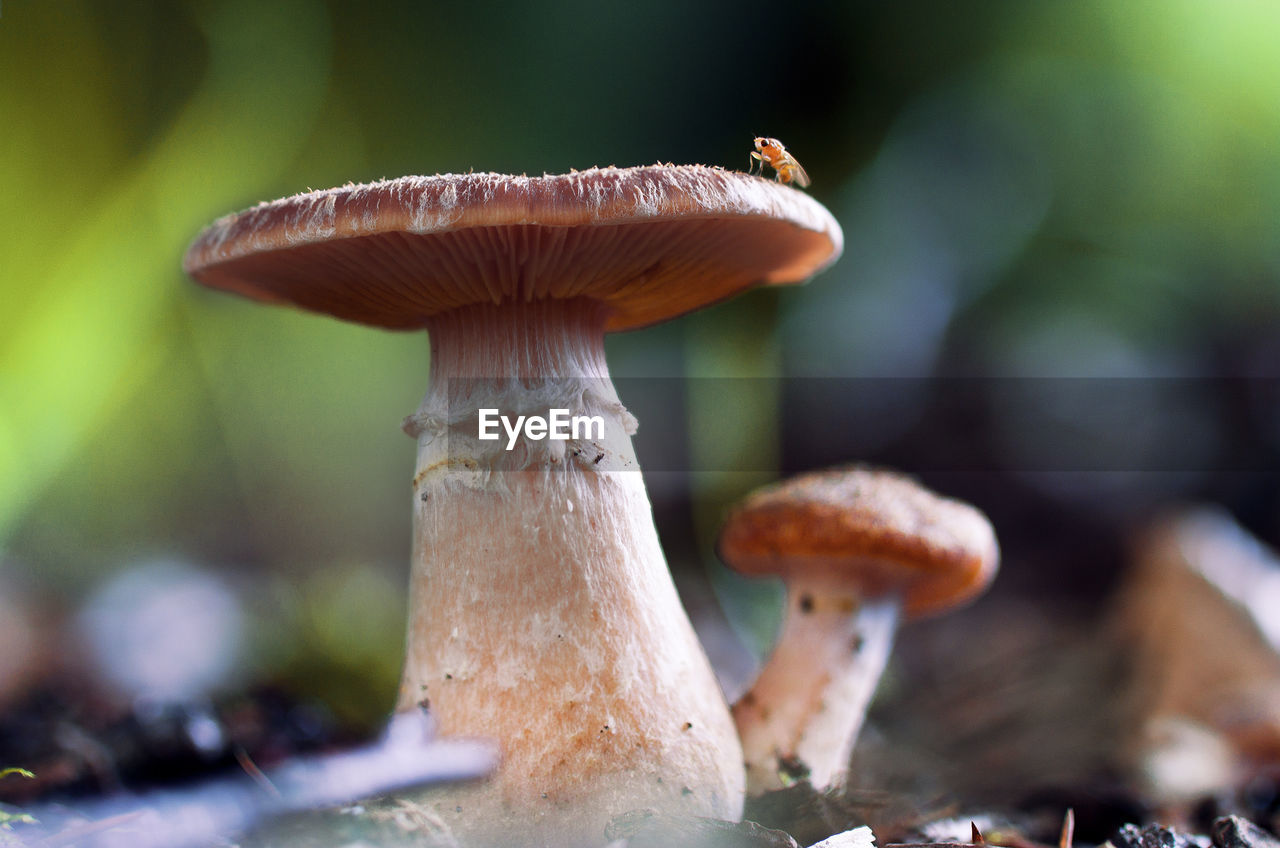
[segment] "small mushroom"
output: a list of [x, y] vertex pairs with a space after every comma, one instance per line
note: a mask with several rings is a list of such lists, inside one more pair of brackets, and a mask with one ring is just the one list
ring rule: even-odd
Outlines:
[[[597, 845], [611, 816], [645, 806], [667, 813], [735, 819], [741, 814], [743, 784], [740, 751], [728, 708], [676, 594], [662, 554], [630, 438], [637, 425], [615, 392], [604, 358], [604, 334], [664, 321], [757, 285], [801, 282], [835, 260], [841, 250], [841, 230], [824, 207], [798, 191], [741, 174], [699, 166], [656, 166], [537, 177], [478, 174], [413, 177], [304, 194], [256, 207], [213, 224], [189, 249], [184, 267], [203, 284], [270, 302], [282, 302], [381, 327], [430, 331], [430, 390], [404, 428], [419, 441], [414, 490], [415, 543], [401, 711], [428, 702], [443, 734], [491, 737], [500, 743], [504, 761], [493, 779], [469, 790], [432, 795], [426, 802], [466, 844]], [[514, 440], [500, 427], [495, 440], [482, 437], [481, 410], [494, 410], [487, 420], [543, 417], [544, 424]], [[554, 411], [600, 421], [562, 440], [549, 435], [545, 419]]]
[[821, 791], [842, 780], [867, 706], [885, 664], [901, 610], [908, 618], [934, 614], [958, 605], [983, 592], [998, 568], [998, 549], [993, 530], [983, 514], [971, 506], [936, 495], [905, 475], [852, 467], [806, 474], [753, 493], [731, 514], [719, 538], [719, 555], [732, 569], [749, 576], [781, 576], [787, 588], [787, 610], [781, 635], [752, 689], [732, 707], [747, 764], [747, 794], [755, 796], [805, 776]]

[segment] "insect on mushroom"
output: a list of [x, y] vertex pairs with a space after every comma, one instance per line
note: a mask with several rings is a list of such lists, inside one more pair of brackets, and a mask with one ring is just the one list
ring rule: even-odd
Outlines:
[[755, 137], [754, 142], [755, 150], [750, 153], [752, 161], [748, 173], [753, 169], [756, 160], [760, 161], [762, 174], [766, 165], [775, 169], [777, 181], [788, 184], [794, 181], [799, 187], [808, 187], [811, 181], [807, 173], [797, 160], [789, 153], [781, 142], [774, 138], [766, 137]]

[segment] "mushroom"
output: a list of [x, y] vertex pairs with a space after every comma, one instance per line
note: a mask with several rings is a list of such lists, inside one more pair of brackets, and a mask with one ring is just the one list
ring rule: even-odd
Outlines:
[[1148, 526], [1137, 541], [1135, 562], [1114, 608], [1114, 624], [1131, 653], [1133, 706], [1138, 727], [1137, 765], [1153, 796], [1174, 803], [1225, 789], [1255, 766], [1280, 762], [1280, 559], [1220, 509], [1196, 507], [1169, 512]]
[[747, 794], [757, 796], [805, 776], [821, 792], [842, 781], [866, 710], [891, 648], [900, 611], [910, 618], [930, 615], [956, 606], [983, 592], [998, 568], [998, 549], [993, 530], [983, 514], [971, 506], [936, 495], [905, 476], [882, 470], [847, 468], [805, 474], [754, 492], [731, 513], [719, 537], [718, 554], [731, 568], [745, 575], [782, 577], [787, 589], [787, 611], [780, 637], [753, 687], [732, 706], [747, 765]]
[[415, 535], [406, 654], [398, 710], [428, 705], [442, 733], [496, 738], [505, 758], [495, 777], [481, 785], [422, 798], [468, 845], [519, 839], [521, 845], [598, 845], [612, 816], [640, 807], [730, 819], [741, 816], [744, 771], [731, 717], [668, 574], [630, 438], [637, 424], [616, 395], [605, 363], [603, 334], [650, 325], [721, 300], [754, 285], [801, 282], [834, 261], [843, 246], [840, 228], [823, 206], [801, 193], [763, 179], [703, 166], [656, 166], [533, 177], [479, 174], [412, 177], [309, 193], [269, 203], [217, 221], [192, 244], [183, 267], [208, 286], [392, 329], [427, 328], [431, 338], [430, 389], [404, 428], [419, 441], [413, 488]]

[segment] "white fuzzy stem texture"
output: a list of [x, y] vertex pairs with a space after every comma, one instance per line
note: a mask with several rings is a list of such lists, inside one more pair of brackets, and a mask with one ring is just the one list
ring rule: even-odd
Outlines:
[[[406, 710], [425, 703], [444, 734], [488, 737], [500, 743], [503, 761], [495, 777], [481, 785], [433, 792], [423, 799], [466, 845], [601, 846], [610, 817], [640, 807], [736, 820], [741, 814], [743, 779], [740, 750], [729, 711], [669, 577], [629, 438], [636, 424], [617, 399], [602, 354], [604, 311], [591, 300], [569, 300], [463, 308], [440, 315], [432, 325], [431, 388], [419, 411], [405, 425], [420, 440], [414, 490], [416, 537], [406, 658], [399, 707]], [[547, 414], [556, 407], [603, 420], [603, 429], [568, 440], [522, 438], [510, 452], [505, 431], [494, 442], [478, 439], [476, 409], [492, 408], [509, 417]]]
[[899, 610], [897, 600], [867, 603], [854, 593], [833, 591], [830, 585], [792, 581], [788, 587], [788, 607], [782, 632], [755, 685], [733, 707], [747, 767], [747, 793], [754, 796], [806, 777], [820, 792], [843, 781], [865, 712], [885, 665], [894, 638]]

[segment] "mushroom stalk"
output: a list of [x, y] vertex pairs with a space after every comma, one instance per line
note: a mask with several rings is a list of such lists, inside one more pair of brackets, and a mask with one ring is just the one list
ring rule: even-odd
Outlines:
[[[743, 791], [739, 747], [726, 704], [668, 575], [630, 439], [636, 423], [617, 398], [604, 361], [603, 336], [607, 310], [596, 301], [573, 299], [461, 307], [431, 318], [431, 387], [419, 411], [405, 425], [420, 443], [414, 484], [415, 540], [407, 650], [399, 702], [402, 711], [425, 703], [444, 734], [492, 737], [499, 742], [504, 760], [491, 784], [429, 795], [432, 807], [457, 834], [479, 833], [479, 845], [520, 834], [521, 845], [600, 845], [609, 818], [638, 807], [731, 819], [740, 817]], [[496, 440], [479, 439], [478, 410], [493, 409], [511, 421], [556, 410], [602, 422], [562, 440], [525, 435], [512, 442], [504, 424]]]
[[777, 643], [753, 687], [732, 707], [747, 764], [747, 793], [753, 796], [785, 786], [787, 781], [808, 778], [814, 787], [822, 791], [843, 780], [864, 715], [889, 656], [901, 607], [897, 599], [868, 601], [851, 592], [832, 591], [830, 585], [807, 580], [790, 582], [785, 622]]

